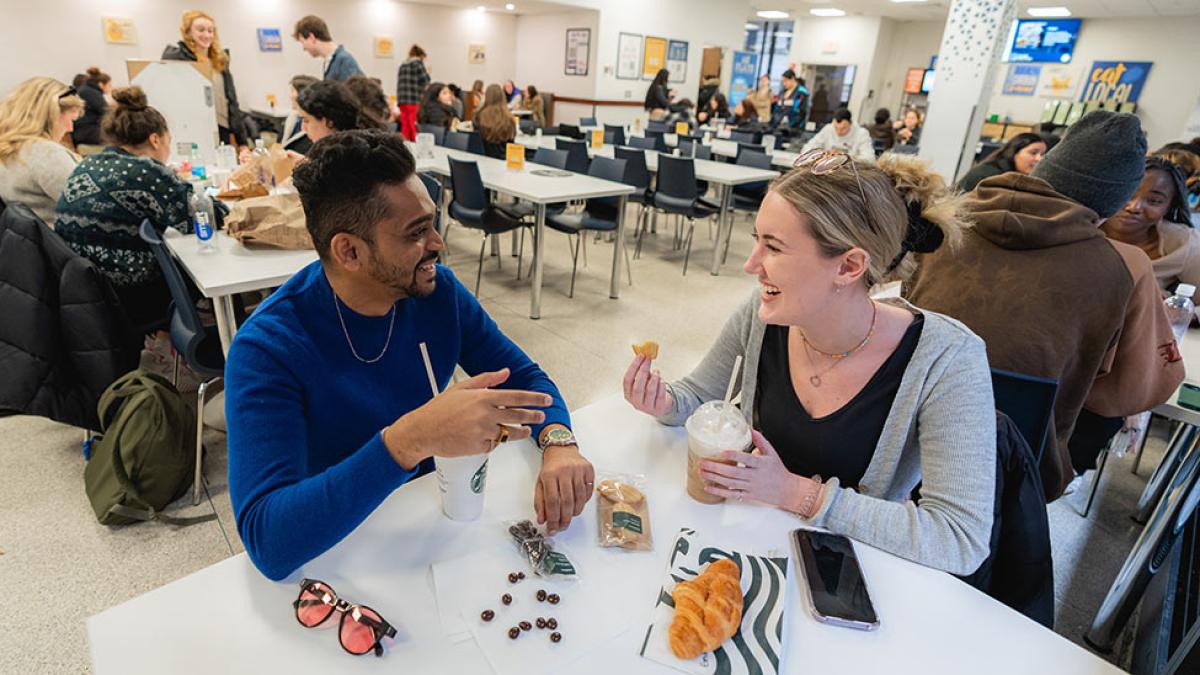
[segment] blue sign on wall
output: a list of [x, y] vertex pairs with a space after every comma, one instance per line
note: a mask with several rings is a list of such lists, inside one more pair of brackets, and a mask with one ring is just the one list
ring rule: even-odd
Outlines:
[[257, 28], [257, 37], [260, 50], [264, 52], [277, 52], [282, 51], [282, 42], [280, 29], [276, 28]]
[[734, 106], [746, 97], [754, 88], [758, 62], [758, 54], [751, 52], [735, 51], [733, 56], [731, 88], [729, 99], [730, 107]]
[[1099, 102], [1132, 103], [1137, 102], [1153, 62], [1094, 61], [1083, 83], [1083, 89], [1079, 100], [1083, 102]]
[[1003, 95], [1034, 96], [1042, 68], [1042, 64], [1010, 64], [1002, 91]]

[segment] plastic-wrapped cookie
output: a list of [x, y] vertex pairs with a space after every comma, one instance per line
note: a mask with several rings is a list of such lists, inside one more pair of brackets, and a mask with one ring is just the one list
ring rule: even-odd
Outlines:
[[615, 503], [638, 504], [644, 499], [643, 493], [635, 487], [623, 482], [609, 479], [601, 481], [596, 488], [599, 493], [605, 498]]

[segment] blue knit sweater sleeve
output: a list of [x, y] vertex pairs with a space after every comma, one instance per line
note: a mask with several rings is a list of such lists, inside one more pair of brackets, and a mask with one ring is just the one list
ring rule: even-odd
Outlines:
[[416, 474], [397, 465], [384, 445], [378, 430], [371, 434], [360, 447], [343, 460], [309, 477], [305, 449], [309, 443], [304, 423], [305, 411], [297, 374], [277, 357], [278, 349], [267, 349], [269, 341], [247, 331], [235, 344], [226, 367], [226, 387], [230, 490], [239, 534], [252, 561], [265, 576], [279, 581], [339, 542], [368, 517], [391, 492]]

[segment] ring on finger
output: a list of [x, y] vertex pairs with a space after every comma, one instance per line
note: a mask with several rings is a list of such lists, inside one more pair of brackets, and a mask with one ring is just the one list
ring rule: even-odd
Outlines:
[[503, 444], [509, 440], [510, 432], [507, 426], [500, 424], [502, 425], [498, 425], [499, 431], [493, 442], [497, 445]]

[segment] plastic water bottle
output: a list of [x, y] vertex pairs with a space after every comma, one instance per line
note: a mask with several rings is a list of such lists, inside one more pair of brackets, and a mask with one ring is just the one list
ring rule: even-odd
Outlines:
[[199, 241], [199, 250], [203, 253], [210, 253], [215, 252], [216, 248], [213, 242], [213, 230], [206, 213], [202, 211], [198, 211], [195, 216], [194, 227], [197, 238]]
[[213, 252], [217, 249], [213, 241], [215, 216], [212, 201], [203, 191], [194, 190], [189, 200], [189, 210], [192, 216], [194, 232], [199, 242], [199, 251], [206, 253]]
[[201, 181], [207, 181], [207, 174], [205, 166], [197, 144], [193, 143], [191, 146], [191, 150], [189, 158], [190, 169], [192, 177]]
[[253, 154], [259, 159], [258, 170], [258, 180], [265, 186], [275, 187], [275, 178], [269, 160], [269, 154], [266, 148], [263, 139], [255, 139], [255, 147]]
[[1194, 310], [1194, 305], [1192, 299], [1196, 289], [1193, 285], [1180, 283], [1177, 287], [1174, 295], [1165, 301], [1165, 309], [1177, 342], [1181, 342], [1190, 324]]

